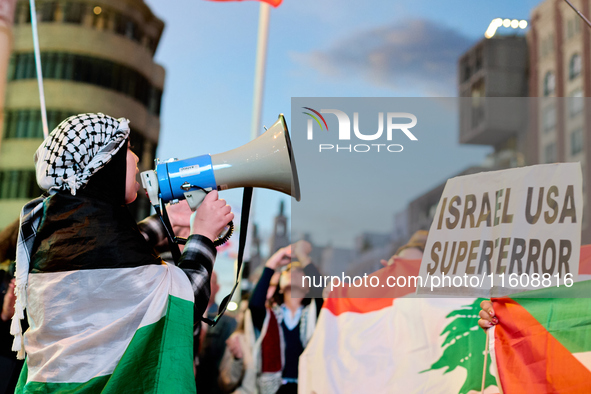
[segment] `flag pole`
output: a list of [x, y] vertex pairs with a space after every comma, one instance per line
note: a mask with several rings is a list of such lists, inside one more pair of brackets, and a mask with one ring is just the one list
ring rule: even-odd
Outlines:
[[481, 389], [481, 393], [483, 394], [485, 390], [486, 375], [487, 369], [487, 363], [489, 351], [489, 329], [485, 330], [486, 336], [486, 341], [484, 353], [483, 373], [482, 378]]
[[[260, 2], [259, 9], [259, 19], [255, 70], [252, 120], [251, 129], [251, 140], [255, 139], [259, 136], [261, 128], [262, 107], [263, 103], [266, 64], [268, 36], [270, 13], [270, 5], [264, 2]], [[255, 224], [254, 219], [250, 221], [248, 230], [245, 254], [248, 256], [244, 260], [248, 260], [252, 257], [250, 248], [254, 231]], [[256, 194], [253, 189], [251, 204], [251, 217], [255, 218], [256, 210]]]
[[29, 3], [30, 3], [31, 23], [34, 47], [34, 51], [39, 94], [40, 101], [42, 122], [44, 138], [47, 138], [49, 133], [48, 130], [48, 126], [46, 108], [44, 93], [42, 71], [38, 36], [37, 23], [37, 17], [35, 5], [35, 0], [30, 0]]
[[265, 77], [267, 51], [268, 35], [270, 12], [270, 5], [261, 1], [260, 6], [256, 59], [255, 70], [253, 105], [251, 132], [251, 141], [258, 137], [260, 131]]

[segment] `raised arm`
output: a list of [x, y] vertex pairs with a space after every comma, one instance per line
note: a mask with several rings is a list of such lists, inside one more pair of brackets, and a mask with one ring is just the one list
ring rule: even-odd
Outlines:
[[[182, 201], [177, 204], [171, 204], [167, 205], [167, 211], [174, 234], [178, 237], [186, 238], [191, 235], [190, 229], [192, 213], [187, 201]], [[160, 219], [157, 215], [152, 215], [141, 221], [138, 224], [139, 229], [148, 243], [153, 247], [159, 250], [167, 247], [167, 240], [166, 231]]]
[[262, 274], [254, 290], [249, 302], [249, 308], [251, 311], [254, 328], [262, 329], [266, 312], [266, 304], [267, 292], [272, 277], [276, 269], [286, 265], [291, 261], [291, 245], [280, 249], [267, 260]]

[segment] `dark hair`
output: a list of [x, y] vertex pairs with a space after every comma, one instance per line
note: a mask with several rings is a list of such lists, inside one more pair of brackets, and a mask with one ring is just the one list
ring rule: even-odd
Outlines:
[[16, 258], [17, 239], [20, 226], [20, 221], [18, 218], [10, 224], [3, 230], [0, 233], [0, 262], [4, 262], [6, 260], [15, 260]]
[[275, 304], [280, 305], [284, 303], [284, 295], [280, 292], [280, 288], [279, 283], [276, 287], [275, 285], [275, 290], [272, 296], [269, 301], [269, 307], [271, 307]]
[[[274, 292], [272, 296], [269, 301], [269, 305], [267, 306], [271, 307], [274, 305], [282, 305], [284, 302], [284, 297], [283, 293], [280, 292], [280, 288], [279, 283], [276, 287]], [[311, 303], [311, 299], [309, 298], [303, 298], [301, 302], [302, 306], [306, 306]]]

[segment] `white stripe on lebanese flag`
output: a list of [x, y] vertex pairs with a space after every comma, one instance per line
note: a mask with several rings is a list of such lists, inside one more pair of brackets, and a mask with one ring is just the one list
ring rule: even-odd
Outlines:
[[[298, 392], [302, 394], [357, 393], [373, 392], [382, 393], [464, 393], [479, 392], [481, 386], [483, 362], [478, 370], [472, 363], [478, 359], [484, 360], [483, 353], [485, 341], [483, 332], [477, 325], [480, 299], [433, 299], [401, 298], [414, 292], [414, 288], [403, 291], [399, 288], [385, 289], [350, 289], [339, 289], [331, 294], [334, 298], [328, 298], [323, 306], [314, 335], [300, 358]], [[371, 275], [380, 276], [380, 284], [389, 276], [417, 275], [421, 261], [399, 260], [395, 264]], [[581, 247], [579, 271], [579, 281], [587, 279], [591, 272], [591, 245]], [[495, 386], [496, 364], [489, 360], [484, 393], [499, 393], [500, 389]], [[572, 355], [590, 370], [591, 357], [585, 352]], [[495, 353], [493, 329], [491, 331], [491, 353]]]
[[30, 274], [28, 289], [29, 308], [28, 312], [30, 328], [24, 336], [27, 353], [28, 381], [63, 383], [88, 381], [98, 376], [108, 375], [112, 373], [135, 333], [139, 328], [158, 322], [166, 313], [169, 295], [192, 302], [194, 298], [189, 280], [183, 271], [172, 265], [163, 264], [132, 268], [87, 270]]
[[[468, 393], [480, 389], [484, 359], [485, 335], [477, 326], [478, 301], [474, 298], [436, 299], [407, 298], [416, 291], [414, 287], [400, 288], [379, 288], [341, 288], [331, 293], [331, 297], [325, 301], [314, 335], [300, 358], [298, 388], [300, 394], [358, 393], [362, 392], [389, 393]], [[371, 275], [380, 277], [379, 283], [387, 283], [388, 276], [418, 276], [420, 260], [399, 260], [394, 264]], [[487, 374], [486, 393], [498, 393], [493, 375]], [[482, 350], [473, 353], [471, 345], [475, 341]]]
[[[334, 315], [329, 309], [323, 308], [316, 331], [309, 344], [300, 358], [299, 369], [299, 394], [324, 393], [358, 393], [362, 392], [389, 393], [459, 393], [466, 382], [468, 371], [464, 368], [457, 368], [445, 374], [447, 368], [431, 369], [432, 364], [442, 358], [445, 349], [451, 345], [443, 346], [444, 336], [440, 335], [452, 319], [445, 318], [451, 311], [460, 310], [466, 305], [472, 304], [475, 299], [422, 299], [401, 298], [393, 300], [389, 307], [364, 313], [347, 312]], [[498, 393], [498, 388], [489, 385], [484, 393]], [[482, 353], [478, 354], [467, 353], [464, 357], [483, 357]], [[482, 377], [482, 368], [477, 376]]]

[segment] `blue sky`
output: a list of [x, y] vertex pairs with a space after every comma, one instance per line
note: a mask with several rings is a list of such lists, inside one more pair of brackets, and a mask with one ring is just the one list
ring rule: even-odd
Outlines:
[[[530, 11], [540, 2], [535, 0], [460, 1], [422, 0], [411, 1], [285, 0], [281, 6], [271, 10], [266, 80], [262, 122], [268, 126], [276, 120], [279, 113], [284, 113], [290, 124], [291, 97], [456, 97], [455, 81], [457, 57], [482, 37], [490, 21], [495, 17], [529, 19]], [[253, 86], [259, 3], [254, 1], [220, 3], [201, 0], [145, 0], [155, 14], [165, 21], [166, 25], [155, 59], [166, 68], [166, 79], [161, 118], [162, 126], [158, 156], [164, 159], [172, 157], [183, 158], [208, 153], [213, 154], [229, 150], [247, 143], [250, 138]], [[409, 198], [393, 208], [393, 212], [404, 208], [405, 202], [436, 185], [463, 168], [481, 161], [488, 149], [477, 147], [459, 147], [444, 174], [436, 173], [426, 180], [418, 170], [407, 175], [424, 180], [409, 191]], [[261, 191], [256, 196], [254, 214], [264, 237], [268, 236], [280, 200], [288, 201], [287, 197], [271, 191]], [[223, 197], [236, 207], [240, 202], [240, 193], [224, 192]], [[446, 137], [457, 142], [457, 131], [451, 130]]]

